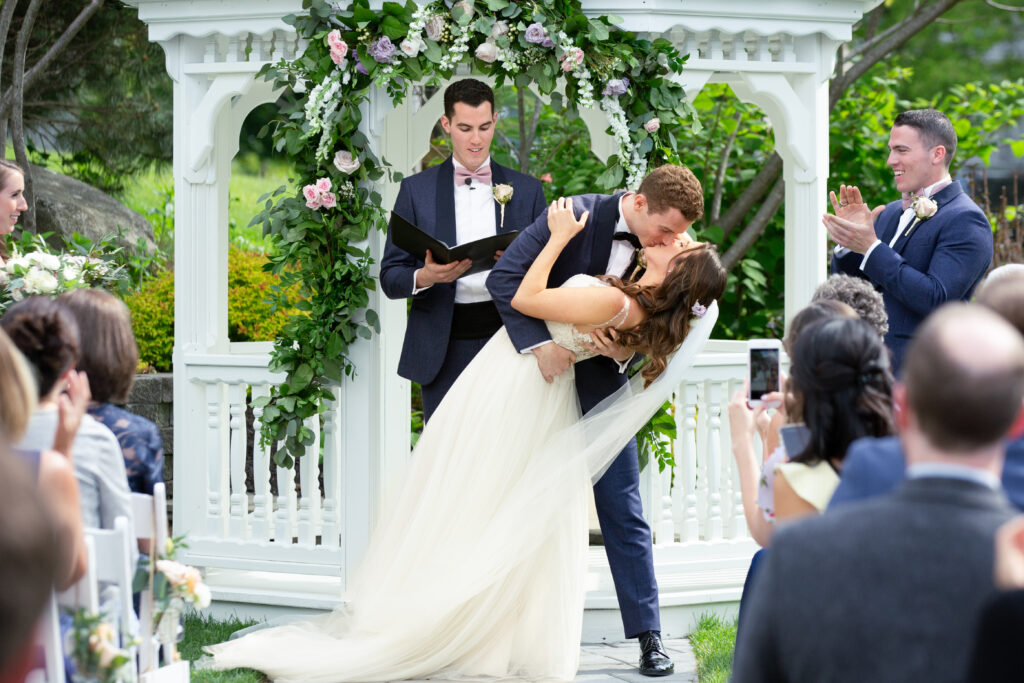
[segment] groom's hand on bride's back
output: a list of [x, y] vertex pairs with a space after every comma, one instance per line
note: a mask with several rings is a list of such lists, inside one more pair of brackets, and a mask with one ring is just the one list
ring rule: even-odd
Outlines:
[[551, 383], [555, 376], [559, 375], [566, 371], [575, 360], [575, 354], [569, 350], [553, 342], [548, 342], [540, 346], [533, 348], [532, 351], [537, 360], [538, 366], [546, 382]]
[[619, 363], [622, 363], [630, 359], [633, 355], [632, 351], [618, 344], [617, 340], [618, 336], [618, 332], [613, 328], [597, 328], [590, 333], [591, 339], [591, 348], [598, 354], [612, 359]]

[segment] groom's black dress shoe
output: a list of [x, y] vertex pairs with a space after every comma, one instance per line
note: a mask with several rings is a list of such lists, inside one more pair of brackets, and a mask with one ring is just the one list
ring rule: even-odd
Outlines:
[[640, 635], [639, 640], [641, 651], [639, 670], [642, 675], [655, 677], [671, 675], [674, 671], [674, 664], [664, 650], [660, 632], [652, 630]]

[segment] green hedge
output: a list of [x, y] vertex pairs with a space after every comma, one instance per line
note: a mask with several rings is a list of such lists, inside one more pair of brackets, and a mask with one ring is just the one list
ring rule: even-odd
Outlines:
[[[291, 316], [299, 311], [293, 308], [279, 308], [274, 313], [270, 312], [271, 287], [279, 281], [279, 277], [262, 269], [268, 261], [265, 255], [232, 247], [229, 252], [228, 283], [228, 334], [231, 341], [273, 341]], [[133, 328], [139, 348], [140, 368], [161, 371], [171, 371], [174, 328], [174, 271], [166, 271], [142, 286], [139, 291], [126, 295], [124, 300], [132, 314]], [[297, 291], [288, 291], [290, 301], [297, 299]]]

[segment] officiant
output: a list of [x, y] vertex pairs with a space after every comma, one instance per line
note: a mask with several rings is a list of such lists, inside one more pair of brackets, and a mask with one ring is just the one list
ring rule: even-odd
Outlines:
[[[452, 155], [440, 164], [403, 179], [393, 211], [436, 239], [452, 246], [527, 227], [543, 212], [546, 204], [541, 181], [493, 162], [489, 156], [497, 119], [494, 92], [486, 83], [469, 78], [453, 82], [445, 91], [441, 125], [451, 139]], [[452, 384], [502, 323], [485, 285], [488, 271], [466, 275], [472, 263], [469, 259], [440, 265], [428, 250], [424, 262], [395, 246], [389, 234], [381, 264], [380, 279], [383, 292], [391, 299], [412, 298], [408, 322], [398, 369], [399, 376], [421, 384], [424, 421], [428, 421]]]

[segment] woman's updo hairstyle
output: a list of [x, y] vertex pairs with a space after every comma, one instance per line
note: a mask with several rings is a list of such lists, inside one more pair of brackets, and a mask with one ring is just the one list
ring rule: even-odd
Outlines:
[[649, 360], [642, 372], [646, 386], [658, 377], [667, 365], [667, 356], [679, 348], [689, 331], [692, 320], [695, 316], [694, 308], [698, 305], [705, 309], [723, 295], [727, 280], [727, 273], [720, 260], [713, 244], [703, 243], [685, 251], [673, 259], [666, 277], [659, 286], [644, 286], [634, 283], [624, 284], [616, 278], [608, 278], [609, 282], [637, 301], [647, 314], [646, 318], [634, 328], [618, 332], [618, 343], [648, 356]]
[[802, 331], [795, 341], [791, 358], [790, 379], [792, 390], [802, 407], [803, 419], [811, 434], [809, 444], [803, 452], [791, 455], [791, 461], [812, 465], [824, 461], [832, 463], [843, 459], [849, 444], [860, 437], [889, 435], [894, 431], [891, 391], [893, 383], [888, 354], [880, 336], [870, 324], [860, 319], [832, 319], [813, 324]]
[[72, 315], [62, 306], [52, 299], [42, 296], [32, 296], [11, 306], [0, 319], [0, 325], [36, 371], [39, 398], [47, 397], [61, 376], [77, 362], [80, 348], [78, 328]]

